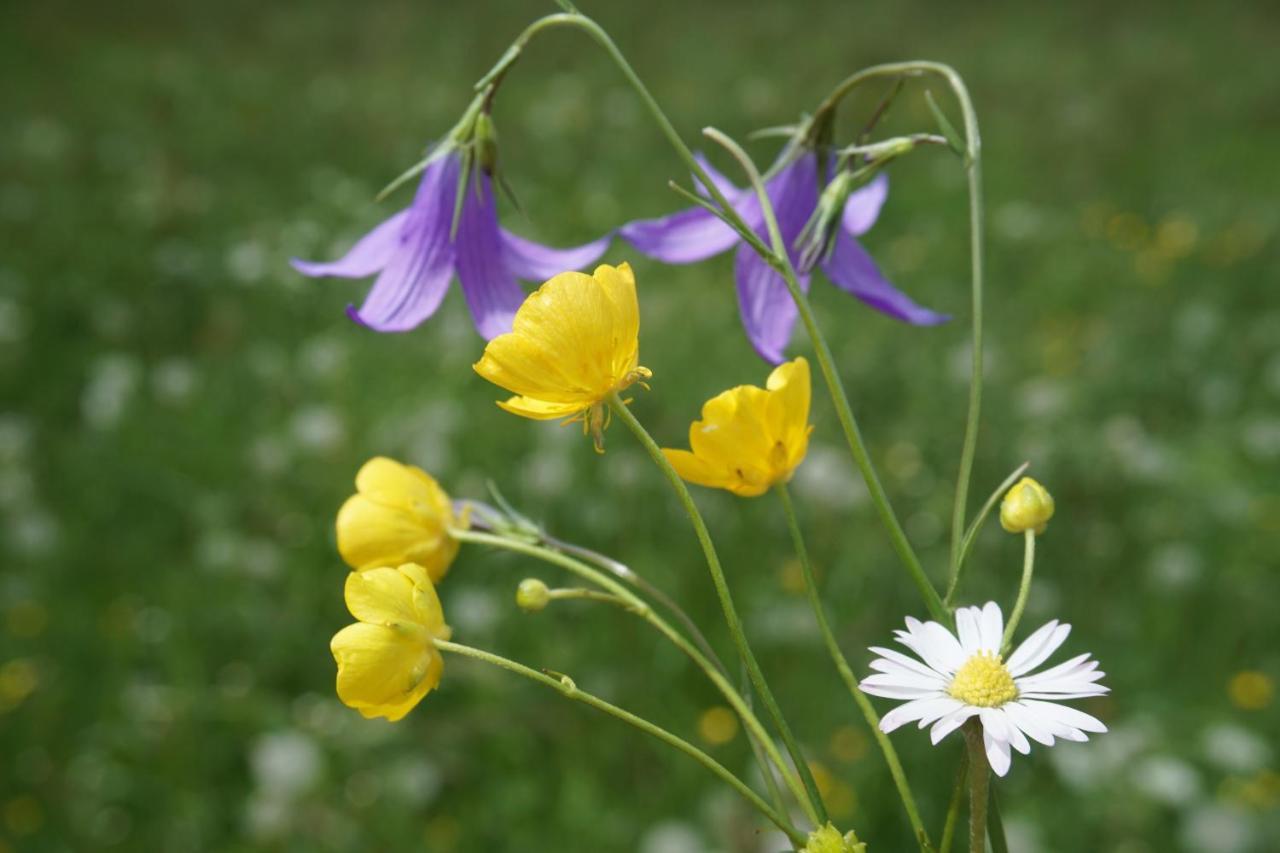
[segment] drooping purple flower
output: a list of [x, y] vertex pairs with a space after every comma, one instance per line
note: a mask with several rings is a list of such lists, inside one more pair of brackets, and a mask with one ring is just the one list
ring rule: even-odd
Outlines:
[[[781, 276], [773, 270], [730, 228], [705, 209], [694, 207], [665, 217], [631, 222], [618, 231], [639, 252], [666, 263], [681, 264], [700, 261], [735, 247], [735, 275], [741, 318], [750, 341], [761, 357], [775, 364], [783, 361], [798, 312]], [[818, 264], [837, 287], [885, 314], [915, 325], [935, 325], [950, 318], [918, 305], [889, 282], [856, 239], [875, 223], [887, 195], [887, 178], [883, 173], [849, 196], [830, 254]], [[785, 151], [783, 164], [766, 183], [766, 190], [803, 290], [808, 292], [811, 271], [801, 268], [798, 239], [817, 206], [819, 197], [818, 156], [813, 150], [804, 150], [797, 156]], [[767, 245], [770, 241], [755, 191], [738, 188], [700, 157], [700, 164], [737, 212]]]
[[427, 165], [412, 204], [375, 227], [338, 260], [326, 263], [292, 260], [293, 267], [306, 276], [356, 278], [378, 275], [359, 310], [350, 305], [346, 311], [356, 322], [381, 332], [401, 332], [413, 329], [434, 315], [456, 273], [477, 330], [486, 340], [511, 330], [513, 316], [526, 296], [518, 280], [542, 282], [560, 272], [588, 267], [605, 252], [612, 234], [576, 248], [554, 249], [514, 235], [499, 225], [490, 176], [483, 171], [470, 173], [455, 234], [451, 238], [458, 182], [463, 171], [461, 152], [454, 150], [436, 157]]

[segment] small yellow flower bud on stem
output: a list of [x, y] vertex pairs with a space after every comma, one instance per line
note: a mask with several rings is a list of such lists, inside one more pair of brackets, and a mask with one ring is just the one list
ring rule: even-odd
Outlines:
[[1039, 482], [1029, 477], [1023, 477], [1005, 496], [1001, 505], [1000, 518], [1002, 528], [1011, 533], [1021, 533], [1031, 529], [1037, 534], [1042, 534], [1054, 513], [1055, 505], [1052, 496]]
[[516, 603], [520, 609], [530, 613], [542, 611], [550, 602], [552, 597], [549, 589], [544, 582], [536, 578], [526, 578], [519, 583], [516, 595]]

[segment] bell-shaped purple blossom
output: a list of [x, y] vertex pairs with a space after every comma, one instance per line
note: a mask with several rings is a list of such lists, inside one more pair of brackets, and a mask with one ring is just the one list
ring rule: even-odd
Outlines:
[[[727, 225], [704, 208], [694, 207], [665, 217], [631, 222], [618, 231], [639, 252], [665, 263], [680, 264], [700, 261], [735, 247], [735, 275], [741, 318], [751, 343], [764, 360], [782, 363], [798, 312], [783, 279]], [[934, 325], [950, 318], [918, 305], [889, 282], [856, 239], [875, 223], [887, 195], [887, 177], [882, 173], [871, 182], [850, 194], [829, 255], [818, 264], [836, 286], [885, 314], [915, 325]], [[798, 272], [799, 284], [807, 294], [811, 271], [801, 268], [799, 239], [819, 200], [818, 156], [812, 149], [788, 149], [774, 175], [766, 183], [766, 192], [774, 208], [779, 229]], [[737, 212], [768, 246], [770, 241], [756, 194], [752, 189], [739, 189], [700, 157], [702, 167]]]
[[407, 332], [431, 317], [440, 305], [456, 273], [478, 332], [488, 340], [511, 330], [514, 315], [526, 296], [518, 280], [541, 282], [561, 272], [590, 266], [604, 253], [613, 235], [568, 250], [551, 248], [514, 235], [499, 225], [490, 175], [474, 168], [468, 177], [456, 230], [453, 226], [458, 187], [463, 171], [462, 152], [455, 148], [432, 159], [426, 167], [412, 205], [387, 219], [359, 240], [341, 259], [326, 263], [292, 260], [293, 267], [307, 276], [359, 278], [378, 275], [360, 308], [348, 306], [348, 313], [356, 322], [381, 332]]

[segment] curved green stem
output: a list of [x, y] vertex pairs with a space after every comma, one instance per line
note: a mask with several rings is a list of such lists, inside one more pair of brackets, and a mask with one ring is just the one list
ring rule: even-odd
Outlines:
[[725, 147], [738, 160], [756, 191], [774, 250], [766, 258], [782, 276], [813, 344], [820, 369], [851, 452], [867, 486], [874, 505], [889, 535], [895, 551], [919, 590], [931, 615], [941, 622], [949, 621], [938, 592], [925, 573], [900, 524], [872, 463], [826, 340], [818, 326], [807, 297], [800, 286], [761, 176], [749, 157], [735, 142], [717, 131], [709, 129], [707, 135]]
[[1025, 530], [1024, 535], [1024, 564], [1019, 589], [1013, 610], [1006, 625], [1001, 647], [1002, 654], [1007, 654], [1011, 646], [1013, 636], [1024, 611], [1030, 589], [1034, 566], [1036, 534], [1034, 530]]
[[[564, 553], [522, 540], [467, 530], [453, 529], [449, 534], [459, 541], [487, 545], [525, 555], [559, 567], [604, 589], [623, 601], [628, 609], [648, 622], [704, 671], [708, 678], [739, 716], [752, 739], [760, 745], [800, 804], [806, 803], [806, 789], [784, 759], [773, 740], [745, 700], [723, 673], [685, 637], [657, 614], [625, 586], [606, 574]], [[772, 779], [768, 767], [762, 767], [766, 778]]]
[[567, 698], [581, 702], [625, 722], [688, 755], [732, 787], [755, 808], [790, 838], [798, 846], [803, 845], [805, 839], [788, 821], [733, 773], [701, 750], [667, 730], [579, 688], [566, 676], [555, 678], [507, 658], [472, 647], [443, 640], [435, 640], [435, 645], [440, 650], [476, 659], [522, 676], [558, 691]]
[[1024, 462], [1009, 475], [988, 498], [979, 512], [971, 522], [963, 538], [958, 562], [952, 566], [952, 572], [944, 600], [944, 605], [950, 608], [958, 588], [966, 561], [973, 544], [985, 521], [1001, 497], [1030, 466], [1030, 462]]
[[990, 773], [984, 748], [982, 727], [978, 719], [974, 718], [966, 722], [962, 728], [968, 752], [969, 773], [970, 829], [970, 853], [986, 853], [987, 811]]
[[862, 692], [849, 664], [842, 652], [828, 622], [792, 499], [785, 484], [780, 482], [775, 487], [782, 504], [797, 557], [800, 563], [809, 600], [827, 649], [847, 689], [858, 706], [885, 758], [898, 793], [909, 820], [924, 850], [928, 847], [928, 836], [895, 749], [886, 734], [880, 730], [878, 716], [866, 695]]
[[786, 721], [749, 645], [715, 548], [703, 519], [685, 484], [656, 443], [615, 392], [610, 395], [609, 403], [614, 415], [625, 423], [671, 485], [691, 522], [707, 563], [728, 628], [755, 690], [778, 731], [804, 784], [809, 797], [801, 802], [815, 826], [823, 826], [829, 818], [811, 771]]
[[981, 140], [977, 118], [967, 87], [958, 73], [948, 65], [924, 60], [874, 66], [851, 75], [839, 84], [818, 109], [817, 114], [832, 110], [847, 93], [867, 81], [887, 76], [918, 76], [929, 74], [943, 78], [955, 95], [963, 116], [965, 132], [965, 165], [968, 181], [971, 265], [972, 358], [968, 410], [954, 500], [950, 552], [951, 576], [955, 576], [961, 557], [961, 546], [967, 512], [967, 500], [980, 422], [983, 376], [984, 222], [981, 174]]

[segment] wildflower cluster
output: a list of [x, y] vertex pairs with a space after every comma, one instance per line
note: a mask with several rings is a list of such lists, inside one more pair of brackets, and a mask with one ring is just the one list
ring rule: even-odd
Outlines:
[[[976, 385], [965, 429], [945, 598], [922, 568], [875, 473], [834, 360], [805, 295], [813, 267], [869, 306], [913, 325], [935, 325], [947, 317], [916, 304], [890, 283], [855, 239], [871, 227], [887, 197], [887, 165], [908, 155], [921, 140], [939, 140], [957, 152], [974, 187], [979, 166], [975, 119], [964, 86], [951, 69], [926, 62], [879, 66], [845, 80], [795, 129], [766, 177], [723, 133], [708, 132], [743, 168], [749, 187], [739, 188], [681, 141], [603, 29], [575, 11], [535, 21], [478, 86], [476, 99], [452, 131], [409, 174], [422, 173], [413, 205], [379, 225], [338, 262], [294, 264], [307, 275], [379, 276], [353, 318], [377, 331], [406, 331], [432, 316], [455, 274], [485, 343], [474, 372], [511, 394], [497, 406], [522, 418], [580, 423], [599, 453], [612, 418], [622, 422], [669, 484], [693, 527], [739, 660], [726, 666], [680, 606], [623, 563], [584, 547], [560, 541], [504, 502], [454, 501], [427, 472], [387, 458], [373, 458], [356, 474], [356, 492], [337, 512], [337, 550], [352, 570], [345, 583], [346, 604], [356, 621], [332, 637], [339, 699], [365, 716], [401, 720], [440, 683], [448, 653], [523, 676], [633, 726], [702, 764], [767, 819], [798, 852], [851, 853], [868, 849], [855, 832], [832, 825], [816, 774], [752, 650], [712, 536], [686, 483], [727, 491], [742, 498], [777, 495], [820, 633], [854, 705], [870, 724], [907, 820], [922, 849], [935, 849], [889, 734], [909, 721], [928, 728], [934, 745], [959, 729], [966, 733], [971, 851], [986, 851], [988, 773], [1009, 774], [1012, 754], [1106, 730], [1099, 718], [1061, 703], [1105, 694], [1097, 662], [1086, 653], [1041, 670], [1067, 640], [1071, 627], [1052, 620], [1012, 647], [1032, 583], [1036, 541], [1054, 514], [1054, 501], [1042, 485], [1016, 471], [971, 519], [966, 504], [981, 397]], [[627, 223], [576, 249], [557, 250], [534, 244], [499, 227], [493, 186], [499, 157], [490, 109], [500, 84], [533, 36], [552, 26], [575, 26], [610, 48], [705, 191], [687, 211]], [[640, 619], [699, 668], [724, 701], [714, 728], [746, 731], [758, 763], [763, 793], [686, 739], [595, 695], [569, 677], [454, 641], [436, 590], [466, 544], [512, 551], [572, 576], [574, 585], [556, 586], [533, 576], [519, 581], [513, 603], [530, 615], [567, 600], [611, 605], [623, 617]], [[894, 638], [917, 657], [877, 645], [860, 681], [835, 638], [787, 482], [805, 459], [812, 431], [810, 362], [805, 356], [783, 361], [797, 319], [803, 320], [837, 419], [885, 528], [931, 619], [908, 618]], [[640, 307], [636, 275], [629, 263], [595, 265], [616, 233], [641, 254], [665, 263], [692, 263], [733, 248], [739, 309], [748, 338], [772, 369], [763, 386], [739, 385], [711, 396], [688, 429], [688, 448], [662, 448], [622, 396], [654, 379], [640, 359]], [[868, 141], [886, 100], [860, 137], [841, 149], [832, 141], [834, 111], [848, 91], [870, 80], [903, 80], [938, 75], [951, 85], [965, 114], [966, 142], [937, 111], [940, 134]], [[1007, 623], [1000, 605], [953, 606], [975, 538], [999, 501], [1001, 525], [1024, 540], [1023, 570]], [[974, 317], [976, 382], [981, 383], [980, 313]], [[868, 695], [903, 702], [879, 718]], [[962, 800], [955, 796], [946, 823], [952, 828]], [[543, 282], [526, 297], [519, 279]], [[750, 687], [728, 676], [741, 667]], [[816, 695], [782, 700], [827, 701]]]

